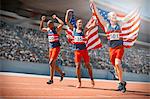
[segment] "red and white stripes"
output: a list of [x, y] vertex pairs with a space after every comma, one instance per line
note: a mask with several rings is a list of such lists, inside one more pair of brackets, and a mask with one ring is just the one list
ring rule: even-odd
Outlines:
[[126, 18], [129, 18], [129, 21], [125, 22], [122, 26], [121, 28], [122, 28], [121, 36], [122, 36], [124, 42], [123, 43], [124, 46], [128, 48], [129, 48], [134, 45], [135, 42], [138, 36], [138, 34], [140, 26], [140, 14], [138, 9], [134, 10], [130, 13], [124, 17], [119, 17], [121, 18], [125, 18], [122, 20], [126, 20]]
[[[96, 26], [96, 27], [89, 31], [88, 30], [85, 34], [87, 35], [85, 35], [87, 39], [86, 45], [87, 49], [88, 50], [100, 48], [102, 47], [102, 44], [100, 38], [98, 34], [98, 26]], [[73, 31], [72, 30], [68, 28], [66, 31], [66, 36], [68, 39], [69, 43], [72, 43], [73, 45], [72, 39], [74, 38], [73, 33]], [[95, 21], [95, 16], [92, 16], [88, 23], [87, 23], [86, 27], [89, 27], [92, 23], [93, 25], [94, 19]]]
[[[98, 26], [96, 26], [96, 27], [86, 33], [86, 34], [88, 38], [87, 44], [86, 45], [88, 50], [92, 49], [96, 49], [102, 47], [102, 44], [100, 38], [98, 34]], [[86, 27], [89, 27], [92, 23], [93, 25], [94, 20], [95, 22], [96, 17], [93, 15], [87, 24]]]

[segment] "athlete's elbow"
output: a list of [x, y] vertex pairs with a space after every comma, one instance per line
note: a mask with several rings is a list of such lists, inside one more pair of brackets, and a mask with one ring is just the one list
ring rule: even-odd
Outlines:
[[64, 25], [64, 22], [59, 23], [62, 25]]

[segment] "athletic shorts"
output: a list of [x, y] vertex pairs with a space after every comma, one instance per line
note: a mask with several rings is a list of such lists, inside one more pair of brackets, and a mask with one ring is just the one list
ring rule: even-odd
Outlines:
[[60, 50], [60, 46], [57, 47], [53, 48], [50, 48], [49, 51], [49, 60], [51, 61], [58, 58], [58, 57]]
[[90, 57], [89, 57], [87, 49], [83, 49], [85, 50], [76, 50], [74, 51], [75, 59], [75, 63], [80, 63], [80, 62], [83, 57], [85, 64], [86, 62], [86, 64], [90, 62]]
[[123, 46], [119, 46], [114, 48], [109, 48], [109, 52], [110, 58], [111, 63], [115, 66], [115, 59], [117, 58], [121, 60], [122, 60], [122, 58], [124, 54], [124, 47]]

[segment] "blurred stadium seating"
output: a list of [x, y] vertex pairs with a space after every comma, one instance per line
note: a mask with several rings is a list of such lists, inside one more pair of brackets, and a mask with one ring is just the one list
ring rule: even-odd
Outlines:
[[[27, 28], [22, 26], [11, 24], [1, 20], [0, 29], [0, 59], [3, 60], [14, 60], [32, 62], [44, 63], [48, 63], [48, 48], [47, 33], [43, 33], [36, 29], [32, 28]], [[124, 71], [129, 72], [140, 74], [146, 74], [150, 75], [150, 58], [150, 53], [149, 48], [143, 47], [139, 47], [135, 46], [129, 49], [126, 49], [123, 61], [122, 63]], [[108, 45], [104, 43], [102, 48], [100, 49], [89, 51], [89, 54], [91, 58], [91, 63], [94, 69], [95, 68], [104, 70], [113, 70], [113, 67], [110, 62], [109, 58]], [[74, 61], [74, 54], [72, 48], [72, 46], [67, 42], [67, 38], [65, 36], [65, 31], [63, 30], [60, 38], [61, 44], [61, 51], [59, 57], [59, 61], [57, 62], [62, 62], [63, 67], [64, 66], [75, 66]], [[102, 41], [105, 42], [107, 41]]]

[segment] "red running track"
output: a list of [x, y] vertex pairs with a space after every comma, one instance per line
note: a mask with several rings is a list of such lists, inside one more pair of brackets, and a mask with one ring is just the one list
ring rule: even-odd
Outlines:
[[150, 83], [134, 82], [127, 82], [127, 91], [126, 93], [122, 93], [118, 91], [115, 91], [116, 85], [117, 87], [117, 83], [116, 81], [108, 80], [95, 80], [95, 84], [96, 84], [94, 88], [90, 88], [91, 84], [89, 79], [82, 79], [82, 88], [76, 88], [77, 80], [76, 78], [64, 78], [64, 81], [60, 82], [59, 80], [60, 78], [59, 77], [55, 77], [54, 82], [55, 83], [51, 85], [47, 85], [46, 83], [48, 79], [48, 76], [31, 75], [27, 74], [6, 73], [4, 73], [0, 72], [0, 88], [1, 90], [0, 94], [0, 98], [5, 99], [135, 99], [150, 99]]

